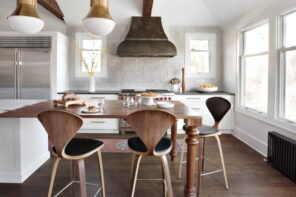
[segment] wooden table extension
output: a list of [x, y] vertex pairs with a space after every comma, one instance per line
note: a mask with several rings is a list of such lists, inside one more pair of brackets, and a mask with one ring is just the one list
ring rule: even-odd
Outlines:
[[[196, 156], [201, 153], [202, 147], [196, 147], [200, 144], [198, 138], [199, 133], [197, 127], [201, 126], [202, 122], [202, 117], [188, 107], [184, 104], [178, 101], [172, 101], [175, 105], [175, 107], [170, 109], [161, 109], [154, 107], [141, 106], [128, 108], [123, 106], [122, 101], [117, 100], [113, 101], [106, 100], [104, 106], [104, 111], [101, 113], [92, 114], [82, 113], [81, 110], [82, 106], [70, 106], [69, 108], [65, 108], [61, 106], [55, 106], [53, 101], [47, 101], [25, 107], [19, 109], [13, 110], [0, 114], [0, 118], [32, 118], [36, 117], [41, 112], [48, 110], [63, 110], [74, 113], [84, 118], [126, 118], [128, 114], [132, 112], [144, 109], [152, 109], [164, 111], [174, 114], [177, 119], [184, 119], [185, 124], [190, 128], [186, 131], [187, 137], [186, 142], [187, 144], [187, 159], [186, 178], [186, 182], [184, 192], [184, 197], [194, 197], [199, 195], [200, 188], [201, 172], [201, 159], [198, 160], [198, 164], [196, 167]], [[172, 127], [172, 133], [171, 137], [173, 142], [173, 148], [171, 154], [171, 158], [173, 162], [176, 155], [176, 146], [177, 126], [177, 122], [175, 122]], [[196, 168], [198, 172], [198, 177], [196, 180], [195, 174]]]

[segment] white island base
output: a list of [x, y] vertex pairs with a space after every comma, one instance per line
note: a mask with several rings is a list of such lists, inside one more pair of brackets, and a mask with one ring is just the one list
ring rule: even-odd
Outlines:
[[41, 124], [37, 118], [0, 118], [0, 183], [22, 183], [31, 175], [43, 164], [50, 158], [50, 154], [48, 150], [48, 138], [47, 134]]

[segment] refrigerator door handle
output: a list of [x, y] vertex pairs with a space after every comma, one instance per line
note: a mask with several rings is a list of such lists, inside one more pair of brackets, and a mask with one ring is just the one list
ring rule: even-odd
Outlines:
[[18, 99], [18, 52], [16, 48], [15, 53], [15, 64], [14, 62], [15, 70], [14, 75], [15, 79], [14, 86], [14, 98], [17, 99]]
[[22, 89], [22, 68], [21, 55], [21, 51], [19, 48], [18, 53], [18, 62], [17, 60], [18, 64], [18, 99], [22, 99], [21, 91]]

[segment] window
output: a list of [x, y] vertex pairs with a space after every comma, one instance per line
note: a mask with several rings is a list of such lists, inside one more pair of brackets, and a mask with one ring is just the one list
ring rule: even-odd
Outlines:
[[106, 58], [104, 52], [105, 44], [105, 40], [103, 39], [104, 38], [91, 36], [90, 34], [84, 33], [77, 33], [76, 36], [76, 52], [77, 50], [76, 57], [76, 76], [88, 76], [92, 74], [103, 77], [106, 73]]
[[280, 103], [280, 117], [291, 122], [296, 123], [296, 89], [295, 91], [296, 83], [296, 25], [295, 27], [296, 19], [296, 11], [288, 13], [282, 16], [281, 41], [281, 47], [280, 51], [281, 57], [281, 73], [280, 80], [281, 84], [280, 89], [281, 94]]
[[186, 47], [185, 51], [186, 55], [185, 60], [187, 76], [190, 77], [214, 78], [216, 73], [216, 35], [214, 34], [187, 34], [186, 37]]
[[269, 23], [265, 23], [260, 25], [242, 32], [241, 46], [240, 79], [240, 105], [245, 108], [262, 113], [267, 113], [268, 103], [268, 78], [269, 56]]

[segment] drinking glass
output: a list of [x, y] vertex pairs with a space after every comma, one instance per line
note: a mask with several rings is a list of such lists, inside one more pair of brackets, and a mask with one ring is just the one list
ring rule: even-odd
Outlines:
[[138, 107], [139, 106], [141, 102], [141, 98], [140, 97], [136, 95], [134, 98], [134, 103], [135, 107]]

